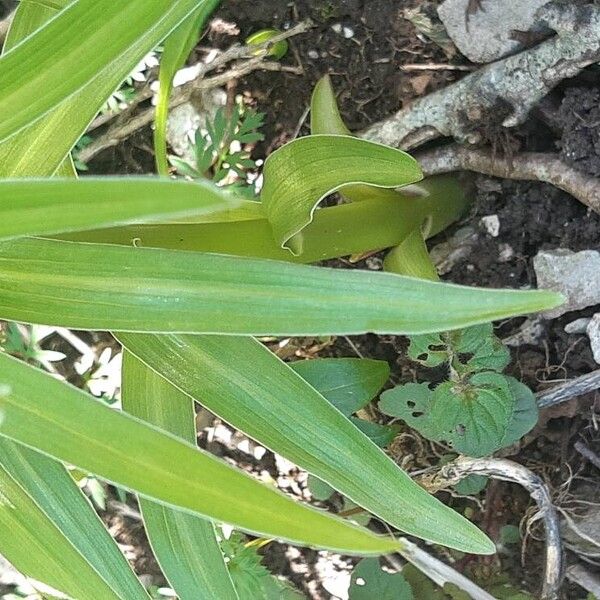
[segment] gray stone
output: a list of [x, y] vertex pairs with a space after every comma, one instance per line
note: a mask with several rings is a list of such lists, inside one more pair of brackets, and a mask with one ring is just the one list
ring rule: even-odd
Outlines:
[[438, 9], [438, 13], [449, 35], [464, 56], [475, 63], [489, 63], [522, 49], [523, 45], [516, 37], [514, 32], [542, 31], [543, 29], [536, 16], [537, 11], [551, 0], [479, 0], [480, 8], [469, 13], [469, 7], [475, 4], [470, 0], [445, 0]]
[[544, 318], [555, 318], [565, 313], [600, 304], [600, 252], [591, 250], [580, 251], [576, 253], [570, 250], [562, 249], [547, 251], [540, 251], [534, 258], [533, 263], [537, 278], [538, 288], [554, 290], [563, 293], [566, 297], [565, 304], [544, 314]]
[[590, 340], [591, 347], [593, 354], [594, 359], [596, 363], [600, 364], [600, 313], [596, 313], [592, 318], [589, 323], [587, 327], [587, 334]]
[[591, 320], [590, 318], [581, 318], [573, 321], [564, 326], [564, 331], [569, 334], [585, 334], [588, 326]]

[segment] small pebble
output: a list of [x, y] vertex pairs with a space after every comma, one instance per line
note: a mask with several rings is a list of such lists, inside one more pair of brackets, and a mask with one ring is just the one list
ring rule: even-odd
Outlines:
[[352, 28], [348, 27], [343, 27], [343, 34], [344, 38], [349, 39], [353, 38], [354, 36], [354, 31]]
[[335, 33], [340, 34], [342, 33], [343, 29], [343, 27], [341, 23], [336, 23], [332, 25], [331, 28]]
[[569, 334], [582, 334], [586, 333], [587, 328], [591, 320], [590, 318], [579, 318], [569, 323], [564, 327], [564, 331]]
[[497, 215], [491, 215], [489, 216], [482, 217], [480, 221], [483, 226], [489, 235], [493, 237], [498, 237], [500, 229], [500, 223], [499, 219]]
[[319, 57], [319, 52], [313, 49], [314, 50], [309, 50], [307, 54], [310, 59], [318, 59]]

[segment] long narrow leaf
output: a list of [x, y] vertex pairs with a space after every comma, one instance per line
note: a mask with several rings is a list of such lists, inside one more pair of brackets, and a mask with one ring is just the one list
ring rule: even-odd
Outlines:
[[[77, 486], [73, 479], [61, 464], [48, 457], [2, 437], [0, 441], [0, 461], [2, 466], [46, 515], [47, 520], [54, 525], [87, 562], [88, 566], [82, 567], [82, 574], [94, 569], [113, 590], [116, 597], [138, 600], [148, 599], [146, 592], [92, 507]], [[78, 570], [81, 563], [79, 558], [75, 564], [68, 564], [68, 556], [64, 556], [64, 567], [69, 570], [74, 569], [75, 576], [80, 577]], [[16, 567], [29, 575], [26, 562], [14, 562]], [[52, 543], [39, 533], [39, 544]], [[88, 589], [86, 597], [93, 597], [93, 589]], [[4, 545], [0, 541], [0, 551], [5, 555]]]
[[138, 246], [220, 253], [306, 263], [352, 254], [361, 254], [376, 249], [394, 246], [402, 242], [408, 234], [426, 220], [430, 225], [429, 235], [435, 235], [459, 218], [468, 205], [468, 199], [456, 178], [443, 176], [427, 179], [428, 195], [416, 198], [398, 193], [391, 198], [376, 199], [321, 209], [315, 212], [313, 221], [303, 230], [304, 252], [297, 257], [275, 242], [270, 225], [260, 210], [261, 204], [256, 202], [246, 202], [236, 209], [206, 216], [196, 220], [203, 223], [187, 223], [131, 226], [64, 235], [60, 238], [78, 241], [131, 245], [134, 241]]
[[0, 547], [5, 558], [26, 575], [74, 598], [96, 598], [100, 600], [121, 600], [108, 585], [50, 520], [34, 501], [6, 470], [0, 465]]
[[168, 117], [169, 100], [173, 85], [173, 80], [176, 73], [182, 66], [198, 40], [202, 27], [212, 12], [219, 4], [221, 0], [210, 0], [202, 5], [173, 31], [165, 41], [160, 63], [159, 80], [159, 90], [157, 96], [154, 136], [154, 146], [158, 173], [164, 175], [168, 174], [166, 133]]
[[397, 550], [400, 544], [387, 537], [380, 537], [340, 519], [296, 502], [272, 488], [258, 482], [251, 477], [168, 433], [124, 413], [115, 411], [102, 402], [40, 371], [6, 355], [0, 354], [0, 384], [5, 387], [6, 395], [0, 397], [0, 435], [29, 446], [62, 461], [70, 463], [109, 481], [136, 492], [142, 496], [191, 513], [231, 524], [237, 528], [261, 535], [347, 553], [366, 554], [380, 554]]
[[425, 281], [384, 273], [339, 270], [216, 255], [24, 238], [0, 243], [0, 318], [83, 329], [126, 331], [293, 335], [358, 333], [369, 331], [387, 333], [420, 333], [445, 330], [554, 307], [562, 301], [562, 296], [552, 292], [486, 290]]
[[336, 135], [316, 135], [294, 140], [276, 151], [267, 158], [264, 169], [265, 184], [261, 193], [261, 199], [274, 232], [276, 241], [296, 254], [301, 254], [304, 248], [301, 232], [312, 220], [314, 211], [321, 200], [343, 186], [359, 183], [391, 188], [413, 183], [422, 179], [422, 173], [415, 160], [407, 154], [399, 150], [352, 137]]
[[182, 216], [222, 210], [235, 205], [234, 199], [208, 182], [195, 183], [165, 179], [143, 178], [106, 178], [66, 179], [32, 180], [21, 179], [0, 180], [0, 239], [30, 235], [64, 232], [137, 221], [163, 219], [170, 216]]
[[[193, 10], [209, 0], [137, 0], [124, 3], [105, 0], [101, 3], [86, 0], [87, 5], [109, 6], [109, 10], [97, 20], [91, 21], [91, 13], [86, 13], [85, 25], [104, 29], [104, 35], [93, 39], [106, 49], [112, 48], [113, 59], [101, 65], [98, 71], [84, 69], [92, 77], [85, 85], [52, 109], [40, 120], [19, 131], [19, 135], [0, 143], [0, 176], [51, 176], [83, 133], [91, 121], [110, 95], [128, 75], [141, 58], [152, 49]], [[117, 13], [121, 15], [123, 27], [129, 28], [133, 41], [121, 55], [105, 40], [114, 38], [114, 32], [103, 18], [111, 19]], [[35, 24], [37, 17], [41, 25], [49, 16], [51, 9], [45, 6], [41, 12], [37, 3], [22, 2], [14, 18], [25, 25]], [[63, 56], [59, 37], [46, 47], [36, 39], [35, 45], [36, 51], [46, 55], [46, 61]], [[71, 23], [71, 43], [80, 41], [81, 30], [78, 22], [73, 23], [73, 13], [67, 16], [61, 15], [61, 19], [68, 18]], [[143, 14], [146, 18], [150, 13], [161, 14], [154, 25], [144, 29], [147, 19], [138, 19], [136, 14]], [[17, 70], [13, 83], [17, 85], [25, 81], [25, 74], [20, 70], [19, 61], [12, 57], [11, 61], [16, 62]], [[40, 70], [40, 77], [63, 77], [62, 71], [53, 68], [52, 72]], [[74, 70], [79, 71], [83, 64], [82, 58], [76, 51], [70, 59], [78, 62]], [[13, 50], [20, 53], [28, 54], [24, 44]], [[33, 95], [39, 98], [47, 96], [34, 91]], [[78, 0], [72, 4], [82, 5], [82, 0]], [[126, 18], [130, 10], [134, 17]], [[28, 45], [37, 35], [26, 41]]]
[[417, 484], [321, 395], [259, 342], [250, 338], [215, 336], [151, 335], [121, 334], [119, 339], [127, 349], [180, 389], [199, 401], [208, 409], [265, 446], [278, 453], [325, 481], [361, 506], [403, 531], [431, 541], [472, 553], [494, 553], [494, 546], [476, 527], [437, 500]]
[[[53, 19], [31, 36], [7, 52], [0, 60], [0, 78], [2, 85], [0, 92], [0, 112], [3, 116], [0, 126], [0, 139], [5, 139], [35, 121], [95, 79], [102, 69], [126, 53], [142, 34], [153, 32], [154, 45], [197, 7], [197, 0], [129, 0], [125, 3], [108, 0], [77, 0], [67, 6]], [[123, 66], [126, 72], [132, 70], [144, 54], [130, 57]]]
[[[146, 530], [155, 555], [165, 575], [181, 600], [237, 600], [237, 596], [216, 538], [214, 525], [209, 521], [140, 497], [140, 505]], [[124, 353], [123, 364], [122, 402], [124, 411], [174, 434], [192, 444], [196, 443], [195, 415], [191, 399], [171, 385], [128, 352]]]

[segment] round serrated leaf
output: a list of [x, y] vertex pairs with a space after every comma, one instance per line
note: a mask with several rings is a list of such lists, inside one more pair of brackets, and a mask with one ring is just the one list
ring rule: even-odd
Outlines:
[[452, 382], [446, 382], [437, 387], [433, 394], [430, 418], [441, 433], [440, 438], [448, 442], [457, 451], [465, 455], [477, 457], [488, 455], [501, 447], [512, 416], [516, 400], [505, 376], [495, 373], [486, 372], [473, 375], [466, 387]]

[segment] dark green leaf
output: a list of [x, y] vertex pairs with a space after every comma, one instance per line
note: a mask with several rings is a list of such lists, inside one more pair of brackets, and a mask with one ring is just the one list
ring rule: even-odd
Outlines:
[[349, 600], [413, 600], [414, 596], [410, 586], [404, 577], [401, 573], [390, 574], [382, 570], [378, 559], [364, 559], [353, 569], [349, 593]]

